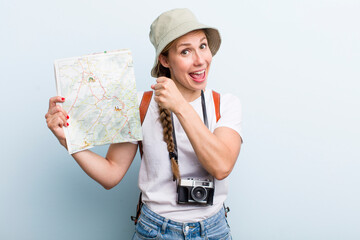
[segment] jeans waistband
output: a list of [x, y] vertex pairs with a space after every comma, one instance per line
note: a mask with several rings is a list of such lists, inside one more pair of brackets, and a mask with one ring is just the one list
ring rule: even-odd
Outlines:
[[151, 210], [144, 204], [141, 210], [143, 213], [141, 217], [146, 218], [152, 222], [154, 224], [161, 228], [164, 233], [166, 228], [170, 228], [173, 230], [177, 230], [182, 231], [185, 229], [198, 227], [201, 231], [201, 235], [205, 234], [205, 229], [208, 228], [213, 227], [211, 226], [216, 225], [219, 219], [224, 218], [225, 214], [224, 210], [223, 208], [214, 215], [208, 218], [198, 222], [194, 222], [184, 223], [171, 220], [161, 216]]

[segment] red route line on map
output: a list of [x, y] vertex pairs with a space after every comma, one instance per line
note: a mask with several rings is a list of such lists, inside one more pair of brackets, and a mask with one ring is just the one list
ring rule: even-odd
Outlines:
[[78, 89], [75, 100], [71, 106], [68, 112], [69, 113], [70, 113], [73, 107], [77, 101], [80, 90], [82, 86], [82, 84], [84, 80], [84, 73], [87, 71], [85, 71], [83, 66], [80, 60], [78, 60], [78, 61], [81, 66], [83, 71], [82, 72], [82, 80]]
[[[98, 101], [95, 105], [96, 105], [100, 102], [105, 99], [109, 100], [110, 98], [106, 97], [106, 91], [101, 82], [99, 78], [95, 77], [93, 73], [90, 69], [89, 63], [87, 58], [87, 62], [90, 71], [85, 71], [84, 67], [80, 60], [78, 60], [79, 64], [80, 64], [83, 71], [82, 72], [82, 80], [78, 89], [75, 100], [69, 110], [69, 114], [77, 101], [81, 87], [82, 87], [83, 81], [85, 81], [84, 77], [85, 73], [89, 75], [94, 76], [95, 79], [98, 80], [100, 85], [104, 92], [103, 95], [104, 96], [100, 99], [95, 95], [92, 89], [90, 84], [89, 83], [89, 88], [92, 94]], [[117, 132], [112, 138], [112, 141], [114, 141], [115, 137], [118, 135], [128, 122], [128, 117], [129, 116], [125, 115], [126, 120], [122, 127]], [[94, 123], [86, 132], [89, 132], [94, 126], [99, 119], [103, 111], [104, 110], [100, 109], [101, 111], [97, 119]], [[121, 104], [122, 108], [120, 109], [124, 109], [125, 107], [125, 103], [115, 96], [112, 96]], [[129, 133], [131, 136], [130, 125], [129, 127]]]
[[122, 109], [126, 108], [125, 107], [125, 103], [118, 98], [117, 96], [114, 96], [112, 97], [119, 101], [122, 106]]
[[113, 143], [115, 138], [115, 137], [119, 134], [124, 127], [125, 125], [128, 121], [128, 119], [126, 119], [125, 123], [123, 125], [120, 130], [118, 130], [116, 134], [113, 136], [112, 141]]
[[87, 64], [89, 68], [90, 72], [89, 71], [89, 75], [93, 76], [99, 83], [104, 92], [102, 96], [104, 97], [100, 100], [93, 92], [92, 87], [91, 89], [91, 84], [89, 84], [89, 87], [92, 94], [98, 101], [96, 104], [97, 104], [102, 100], [104, 99], [106, 92], [106, 91], [101, 82], [99, 78], [95, 76], [93, 72], [90, 70], [90, 66], [88, 59], [87, 60]]
[[94, 126], [99, 119], [102, 114], [103, 110], [101, 109], [100, 108], [100, 113], [98, 117], [91, 127], [85, 132], [88, 133]]
[[[75, 100], [71, 106], [68, 112], [70, 113], [72, 109], [77, 101], [81, 87], [82, 87], [83, 81], [85, 81], [84, 76], [86, 74], [93, 76], [94, 76], [93, 72], [91, 71], [87, 71], [85, 69], [79, 58], [78, 62], [80, 65], [82, 69], [82, 80], [79, 87], [76, 95]], [[98, 101], [96, 104], [98, 104], [101, 100], [97, 97], [96, 96], [93, 92], [91, 86], [89, 85], [90, 90], [92, 94]], [[106, 93], [106, 91], [102, 85], [100, 80], [98, 79], [99, 82], [101, 87], [104, 91], [103, 96], [104, 97]], [[89, 67], [89, 70], [91, 69], [90, 68], [89, 63], [87, 58], [87, 63]]]
[[[102, 94], [103, 98], [101, 100], [95, 95], [92, 89], [91, 84], [88, 85], [90, 90], [92, 94], [98, 101], [96, 104], [98, 103], [103, 99], [106, 92], [105, 89], [103, 95]], [[97, 79], [95, 76], [93, 77], [96, 79]], [[99, 80], [98, 80], [99, 82], [101, 81]]]

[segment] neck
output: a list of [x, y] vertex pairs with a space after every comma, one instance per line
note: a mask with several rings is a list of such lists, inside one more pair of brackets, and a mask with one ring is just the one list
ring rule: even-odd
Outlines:
[[182, 91], [179, 89], [181, 93], [187, 102], [191, 102], [195, 100], [201, 96], [201, 90], [192, 90]]
[[175, 84], [182, 95], [187, 102], [191, 102], [195, 100], [201, 96], [201, 90], [194, 90], [188, 89], [184, 87], [176, 81], [174, 81]]

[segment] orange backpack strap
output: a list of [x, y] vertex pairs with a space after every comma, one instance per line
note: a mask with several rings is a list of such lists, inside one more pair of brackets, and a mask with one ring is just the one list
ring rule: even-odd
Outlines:
[[143, 124], [147, 111], [152, 97], [153, 91], [146, 91], [148, 92], [144, 92], [139, 108], [140, 112], [140, 115], [141, 125]]
[[[146, 91], [148, 92], [144, 92], [139, 108], [140, 113], [140, 117], [141, 125], [143, 124], [148, 108], [149, 107], [153, 92], [154, 91]], [[134, 221], [135, 226], [141, 213], [141, 209], [143, 204], [142, 201], [142, 193], [140, 192], [139, 198], [136, 211], [136, 216], [131, 216], [131, 220]], [[142, 157], [143, 153], [142, 146], [142, 141], [138, 141], [138, 144], [141, 157]]]
[[[148, 92], [144, 92], [139, 108], [140, 113], [140, 117], [141, 125], [143, 124], [148, 108], [149, 107], [153, 92], [154, 91], [146, 91]], [[138, 141], [139, 151], [142, 158], [143, 153], [142, 146], [142, 141]]]
[[216, 116], [216, 122], [219, 122], [217, 121], [221, 118], [220, 111], [220, 94], [214, 91], [212, 91], [214, 103]]

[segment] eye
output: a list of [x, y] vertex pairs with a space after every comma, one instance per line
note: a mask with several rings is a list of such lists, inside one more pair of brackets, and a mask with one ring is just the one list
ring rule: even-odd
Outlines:
[[200, 45], [200, 49], [204, 49], [208, 46], [206, 45], [208, 44], [204, 43]]
[[186, 55], [190, 53], [191, 52], [187, 49], [185, 49], [182, 51], [181, 52], [182, 55]]

